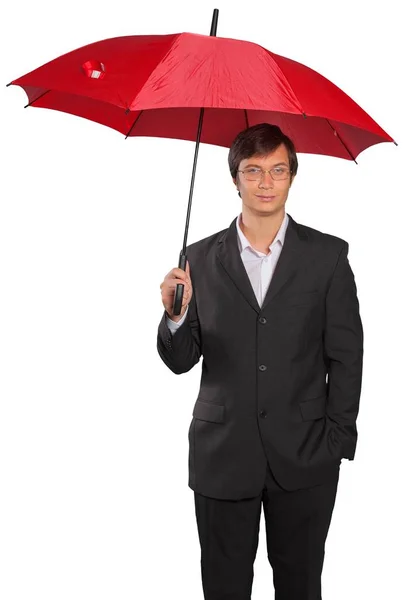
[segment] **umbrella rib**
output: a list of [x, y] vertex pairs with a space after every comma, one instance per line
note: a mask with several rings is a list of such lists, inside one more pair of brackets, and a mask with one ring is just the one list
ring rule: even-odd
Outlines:
[[245, 118], [246, 124], [246, 128], [249, 128], [249, 123], [247, 114], [247, 110], [245, 109], [244, 108]]
[[[127, 139], [130, 134], [136, 123], [140, 117], [143, 111], [144, 110], [141, 110], [135, 120], [131, 127], [126, 135], [125, 139]], [[129, 112], [129, 109], [127, 109], [126, 114], [128, 114], [127, 111]]]
[[46, 90], [45, 92], [35, 99], [30, 102], [26, 105], [23, 107], [26, 108], [32, 105], [36, 102], [42, 97], [46, 94], [50, 92], [52, 90]]
[[326, 120], [333, 131], [335, 135], [339, 140], [349, 154], [353, 161], [357, 164], [358, 164], [351, 152], [343, 140], [340, 136], [340, 135], [332, 125], [328, 119], [326, 119]]

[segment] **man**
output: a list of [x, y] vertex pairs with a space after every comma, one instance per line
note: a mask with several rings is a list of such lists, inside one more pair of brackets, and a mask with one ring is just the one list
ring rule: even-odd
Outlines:
[[[324, 547], [335, 501], [341, 458], [354, 459], [357, 440], [357, 420], [362, 376], [363, 334], [354, 276], [348, 261], [348, 242], [297, 223], [284, 208], [298, 165], [294, 144], [277, 126], [264, 123], [243, 130], [234, 140], [228, 155], [229, 169], [242, 201], [242, 212], [227, 228], [187, 247], [187, 272], [174, 267], [161, 284], [164, 313], [158, 328], [157, 349], [162, 360], [176, 374], [187, 372], [203, 357], [201, 384], [189, 431], [189, 487], [193, 488], [201, 552], [201, 572], [205, 600], [250, 600], [253, 579], [253, 565], [257, 551], [261, 505], [264, 509], [269, 562], [272, 566], [276, 600], [320, 600]], [[181, 315], [172, 315], [176, 283], [185, 284]]]

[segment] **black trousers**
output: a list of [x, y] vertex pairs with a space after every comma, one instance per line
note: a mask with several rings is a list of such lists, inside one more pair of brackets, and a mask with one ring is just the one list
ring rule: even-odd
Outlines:
[[263, 504], [265, 521], [268, 559], [273, 571], [273, 582], [275, 590], [275, 600], [322, 600], [321, 589], [321, 576], [325, 552], [325, 543], [335, 502], [339, 476], [339, 467], [331, 481], [309, 488], [293, 491], [285, 491], [276, 481], [268, 465], [263, 491], [256, 497], [238, 500], [225, 500], [210, 498], [194, 492], [195, 507], [201, 551], [201, 566], [202, 584], [205, 600], [250, 600], [254, 573], [253, 566], [257, 551], [261, 509]]

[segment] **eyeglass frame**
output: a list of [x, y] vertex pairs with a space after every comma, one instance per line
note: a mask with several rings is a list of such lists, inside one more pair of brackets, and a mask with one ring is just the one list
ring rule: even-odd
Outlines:
[[[269, 172], [270, 175], [273, 181], [283, 181], [289, 178], [288, 177], [287, 175], [285, 178], [279, 179], [274, 179], [271, 172], [275, 167], [269, 170], [262, 169], [259, 167], [247, 167], [250, 168], [257, 168], [261, 170], [261, 175], [259, 179], [260, 181], [263, 177], [264, 173]], [[289, 176], [291, 176], [293, 171], [289, 168], [291, 167], [286, 167], [289, 171]], [[258, 179], [251, 180], [244, 178], [248, 181], [258, 181]], [[238, 172], [240, 172], [244, 173], [244, 170], [241, 170], [237, 169]]]

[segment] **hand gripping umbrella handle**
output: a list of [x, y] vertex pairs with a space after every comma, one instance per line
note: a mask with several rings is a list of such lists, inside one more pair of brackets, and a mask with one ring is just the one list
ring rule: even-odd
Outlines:
[[[182, 302], [184, 291], [184, 284], [178, 283], [176, 287], [175, 296], [174, 295], [173, 313], [176, 317], [181, 314]], [[185, 271], [186, 267], [187, 256], [181, 252], [179, 259], [179, 263], [178, 267]]]

